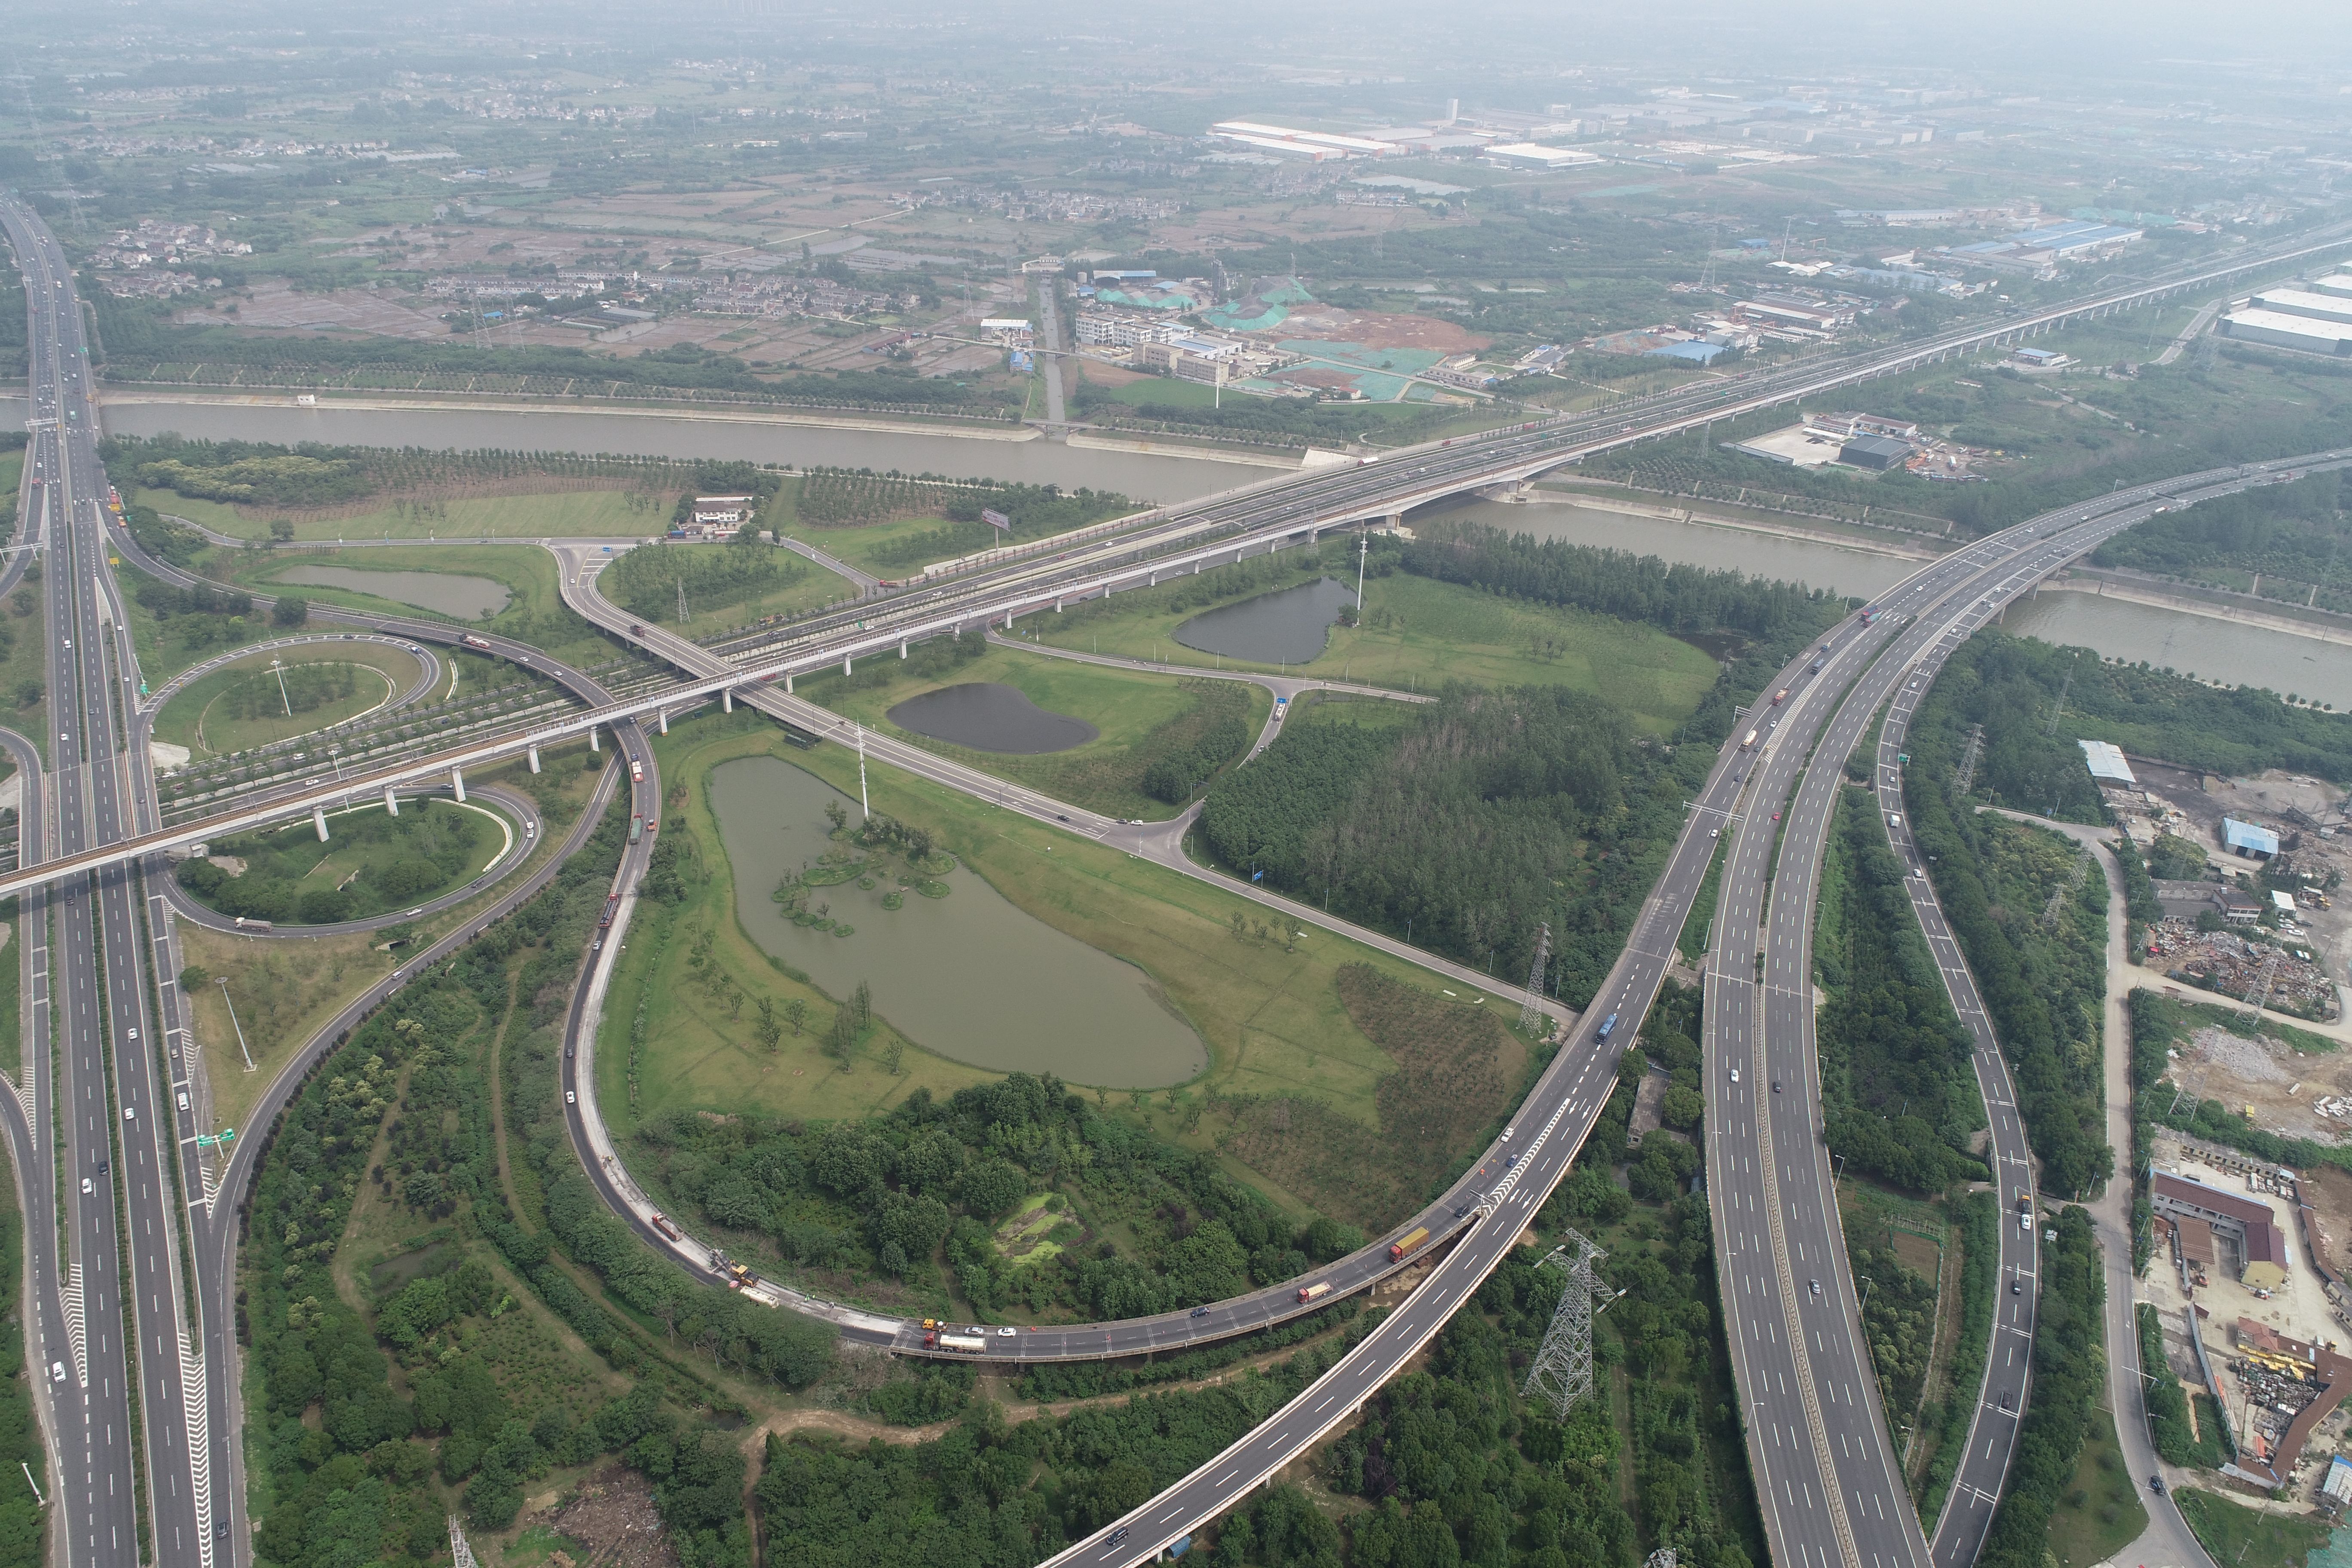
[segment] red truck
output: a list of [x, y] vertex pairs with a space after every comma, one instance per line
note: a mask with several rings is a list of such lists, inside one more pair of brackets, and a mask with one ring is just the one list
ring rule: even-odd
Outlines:
[[662, 1213], [656, 1212], [651, 1215], [651, 1222], [656, 1230], [671, 1241], [680, 1241], [684, 1238], [678, 1229]]
[[463, 634], [459, 640], [465, 646], [483, 651], [492, 651], [492, 645], [483, 638], [471, 634]]
[[1310, 1302], [1328, 1293], [1331, 1288], [1328, 1281], [1319, 1281], [1314, 1284], [1300, 1288], [1296, 1298], [1301, 1303]]

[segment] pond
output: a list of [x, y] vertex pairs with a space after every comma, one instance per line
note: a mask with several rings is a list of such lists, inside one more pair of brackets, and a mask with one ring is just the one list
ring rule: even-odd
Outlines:
[[975, 874], [960, 868], [947, 875], [948, 898], [911, 896], [896, 911], [882, 908], [883, 888], [862, 891], [853, 882], [819, 889], [834, 918], [856, 928], [848, 938], [794, 924], [770, 896], [778, 883], [835, 847], [824, 814], [828, 804], [858, 805], [814, 775], [775, 757], [752, 757], [721, 764], [710, 775], [710, 798], [735, 879], [739, 919], [756, 942], [835, 997], [849, 996], [862, 979], [871, 984], [876, 1010], [908, 1039], [942, 1056], [993, 1070], [1057, 1074], [1069, 1082], [1118, 1089], [1154, 1088], [1187, 1081], [1208, 1066], [1206, 1045], [1167, 1005], [1147, 974], [1026, 914]]
[[1186, 647], [1257, 664], [1304, 665], [1322, 655], [1330, 626], [1336, 622], [1342, 608], [1356, 603], [1355, 588], [1328, 576], [1312, 583], [1267, 594], [1206, 612], [1181, 623], [1171, 636]]
[[486, 577], [429, 572], [368, 570], [304, 563], [278, 573], [273, 581], [288, 585], [335, 587], [412, 605], [460, 619], [478, 620], [499, 613], [512, 597], [505, 584]]
[[1040, 708], [1019, 689], [999, 682], [970, 682], [929, 691], [900, 702], [887, 711], [890, 721], [908, 731], [975, 750], [1012, 755], [1037, 755], [1070, 750], [1097, 739], [1100, 731], [1084, 720]]

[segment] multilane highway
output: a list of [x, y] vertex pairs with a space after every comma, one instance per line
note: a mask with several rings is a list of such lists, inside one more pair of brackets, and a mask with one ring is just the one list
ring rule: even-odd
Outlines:
[[[66, 1235], [27, 1233], [27, 1263], [62, 1279], [64, 1343], [45, 1343], [51, 1412], [79, 1398], [79, 1432], [60, 1432], [57, 1455], [66, 1554], [96, 1564], [135, 1563], [148, 1551], [209, 1566], [214, 1553], [200, 1328], [185, 1320], [181, 1279], [184, 1198], [198, 1171], [194, 1148], [174, 1131], [189, 1087], [180, 1052], [176, 997], [161, 994], [150, 961], [152, 930], [136, 868], [121, 863], [64, 882], [49, 912], [54, 937], [45, 995], [60, 1088]], [[48, 797], [58, 852], [67, 857], [134, 835], [153, 814], [143, 757], [126, 754], [124, 715], [136, 679], [122, 615], [107, 571], [100, 518], [105, 485], [97, 463], [83, 325], [55, 238], [16, 203], [0, 203], [0, 213], [26, 278], [33, 333], [33, 470], [46, 536]]]
[[[1565, 1172], [1614, 1088], [1617, 1061], [1653, 1000], [1723, 825], [1740, 825], [1723, 879], [1719, 909], [1755, 910], [1745, 929], [1756, 931], [1773, 822], [1833, 707], [1836, 719], [1820, 752], [1832, 775], [1910, 659], [1880, 658], [1897, 629], [1896, 616], [1910, 616], [1905, 647], [1958, 641], [2018, 592], [2159, 506], [2267, 482], [2290, 468], [2352, 464], [2339, 455], [2216, 472], [2066, 509], [2002, 532], [1926, 567], [1880, 604], [1885, 612], [1870, 626], [1845, 622], [1816, 682], [1810, 648], [1781, 674], [1796, 694], [1774, 738], [1746, 749], [1735, 731], [1700, 794], [1653, 897], [1645, 904], [1625, 952], [1501, 1141], [1488, 1152], [1504, 1173], [1482, 1198], [1475, 1221], [1414, 1292], [1341, 1361], [1286, 1406], [1176, 1486], [1047, 1561], [1048, 1567], [1144, 1563], [1178, 1538], [1236, 1505], [1349, 1416], [1433, 1336], [1516, 1243]], [[1756, 1068], [1795, 1079], [1810, 1034], [1759, 1030], [1775, 1049], [1740, 1049], [1750, 1025], [1711, 1042], [1708, 1176], [1717, 1265], [1749, 1444], [1775, 1560], [1788, 1563], [1917, 1564], [1927, 1546], [1893, 1472], [1874, 1378], [1853, 1378], [1831, 1394], [1836, 1408], [1800, 1375], [1806, 1350], [1852, 1354], [1858, 1314], [1833, 1225], [1808, 1237], [1780, 1212], [1769, 1125], [1754, 1108], [1769, 1100], [1794, 1116], [1780, 1131], [1785, 1155], [1819, 1165], [1818, 1099], [1756, 1093]], [[1710, 977], [1707, 1016], [1760, 987]], [[1784, 1289], [1777, 1320], [1746, 1296], [1760, 1274]], [[1803, 1279], [1809, 1317], [1794, 1317], [1786, 1288]], [[1810, 906], [1812, 869], [1783, 875]], [[1831, 1491], [1824, 1479], [1872, 1482], [1878, 1490]], [[1791, 1268], [1821, 1267], [1822, 1296]], [[1796, 998], [1810, 1027], [1810, 973]], [[1811, 835], [1816, 863], [1822, 834], [1818, 816]]]
[[[156, 830], [144, 748], [126, 748], [122, 717], [136, 674], [105, 560], [103, 479], [95, 459], [87, 354], [61, 255], [30, 212], [10, 202], [3, 214], [27, 276], [35, 347], [34, 527], [49, 527], [57, 862], [0, 878], [0, 894], [68, 879], [56, 953], [70, 1160], [81, 1161], [102, 1135], [125, 1165], [118, 1202], [131, 1237], [128, 1284], [114, 1275], [123, 1246], [109, 1202], [68, 1203], [75, 1246], [89, 1267], [64, 1274], [66, 1332], [78, 1340], [72, 1374], [85, 1389], [83, 1518], [68, 1514], [95, 1563], [136, 1553], [134, 1441], [142, 1449], [156, 1546], [212, 1559], [204, 1484], [211, 1454], [236, 1430], [233, 1418], [205, 1419], [235, 1411], [217, 1345], [231, 1241], [219, 1235], [217, 1278], [203, 1282], [192, 1330], [178, 1321], [178, 1193], [202, 1193], [193, 1148], [169, 1145], [170, 1113], [157, 1100], [185, 1087], [173, 969], [149, 973], [145, 921], [168, 953], [168, 921], [139, 898], [133, 862], [163, 845], [221, 829], [218, 818], [166, 835]], [[505, 756], [599, 723], [622, 725], [754, 682], [888, 648], [895, 643], [1184, 569], [1490, 484], [1512, 484], [1607, 447], [1679, 430], [2313, 255], [2329, 247], [2304, 242], [1861, 359], [1733, 379], [1615, 411], [1396, 454], [1375, 465], [1291, 478], [1150, 520], [1098, 545], [902, 595], [879, 608], [794, 627], [774, 646], [737, 650], [737, 673], [705, 677], [647, 702], [610, 704], [567, 727], [436, 760], [415, 772]], [[1490, 1153], [1480, 1221], [1435, 1269], [1427, 1286], [1333, 1375], [1364, 1376], [1402, 1337], [1423, 1341], [1465, 1293], [1454, 1288], [1512, 1226], [1491, 1222], [1541, 1201], [1608, 1096], [1615, 1058], [1645, 1006], [1707, 858], [1688, 831], [1595, 1011], [1625, 1015], [1627, 1028], [1605, 1042], [1589, 1019], [1547, 1072], [1533, 1103], [1556, 1096], [1547, 1121]], [[109, 1333], [99, 1304], [120, 1322], [127, 1297], [135, 1331], [142, 1438], [130, 1436], [132, 1359]], [[373, 777], [290, 795], [267, 807], [278, 818], [390, 781]], [[1696, 820], [1729, 810], [1727, 757], [1710, 780]], [[182, 1404], [190, 1368], [212, 1396]], [[1263, 1452], [1278, 1452], [1283, 1434], [1261, 1429]], [[70, 1482], [73, 1455], [60, 1437], [60, 1470]], [[1215, 1492], [1232, 1479], [1194, 1479]]]

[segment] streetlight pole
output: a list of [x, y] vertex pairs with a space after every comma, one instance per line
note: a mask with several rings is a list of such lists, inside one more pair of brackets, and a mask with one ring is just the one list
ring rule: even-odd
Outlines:
[[249, 1049], [234, 1009], [233, 1002], [230, 998], [227, 977], [217, 977], [224, 999], [240, 1044], [240, 1047], [248, 1071], [257, 1070], [250, 1057]]
[[272, 667], [281, 689], [281, 700], [287, 718], [291, 719], [290, 698], [288, 694], [283, 674], [282, 661], [273, 658]]

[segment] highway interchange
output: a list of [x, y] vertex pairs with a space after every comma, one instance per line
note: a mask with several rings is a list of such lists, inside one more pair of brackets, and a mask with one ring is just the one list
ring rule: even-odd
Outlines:
[[[143, 1552], [210, 1565], [221, 1542], [246, 1556], [234, 1347], [223, 1338], [235, 1289], [236, 1210], [268, 1128], [319, 1055], [400, 985], [397, 974], [354, 1000], [278, 1077], [211, 1185], [192, 1135], [205, 1094], [180, 1012], [171, 917], [142, 864], [174, 837], [160, 829], [132, 651], [108, 553], [185, 583], [109, 524], [81, 321], [61, 251], [26, 208], [0, 205], [27, 282], [35, 354], [26, 536], [45, 549], [51, 769], [42, 789], [27, 741], [0, 732], [26, 777], [21, 868], [0, 881], [23, 898], [26, 1073], [1, 1112], [20, 1173], [57, 1167], [65, 1212], [46, 1215], [47, 1183], [26, 1184], [32, 1342], [70, 1562], [138, 1562]], [[1432, 1205], [1428, 1217], [1459, 1236], [1405, 1303], [1312, 1389], [1211, 1465], [1130, 1516], [1116, 1549], [1095, 1537], [1055, 1561], [1132, 1562], [1219, 1513], [1346, 1416], [1430, 1338], [1526, 1228], [1613, 1092], [1616, 1063], [1659, 985], [1724, 824], [1738, 822], [1716, 929], [1768, 931], [1761, 979], [1717, 967], [1708, 976], [1709, 1187], [1768, 1198], [1769, 1217], [1742, 1232], [1728, 1201], [1716, 1205], [1719, 1263], [1740, 1377], [1759, 1493], [1784, 1496], [1767, 1508], [1775, 1555], [1790, 1562], [1916, 1563], [1930, 1553], [1899, 1481], [1863, 1352], [1811, 1095], [1759, 1095], [1768, 1073], [1811, 1084], [1811, 897], [1838, 765], [1906, 669], [1948, 649], [2011, 595], [2200, 480], [2179, 480], [2032, 521], [1927, 566], [1888, 599], [1878, 626], [1842, 626], [1817, 681], [1799, 658], [1783, 677], [1801, 689], [1758, 754], [1727, 743], [1616, 968], [1473, 1179]], [[635, 722], [737, 697], [819, 735], [838, 721], [790, 695], [792, 674], [1234, 557], [1486, 484], [1510, 485], [1578, 457], [2327, 249], [2305, 245], [1843, 366], [1811, 364], [1591, 416], [1395, 454], [1376, 464], [1279, 479], [1151, 516], [1099, 541], [906, 592], [720, 652], [614, 628], [679, 665], [688, 679], [654, 699], [626, 702], [520, 644], [490, 650], [550, 674], [588, 707], [580, 718], [332, 785], [299, 782], [255, 811], [263, 821], [608, 727], [629, 754], [650, 757]], [[1015, 1340], [1014, 1354], [1101, 1358], [1211, 1333], [1190, 1320], [1107, 1325]], [[1937, 1532], [1937, 1563], [1970, 1562], [2008, 1463], [1997, 1435], [1953, 1497], [1976, 1496], [1982, 1518]], [[622, 775], [614, 767], [567, 844], [495, 902], [490, 919], [530, 898], [586, 837]], [[574, 996], [572, 1038], [589, 1047], [605, 970], [591, 948]], [[1238, 1332], [1280, 1315], [1284, 1289], [1219, 1307], [1213, 1332]], [[2000, 1156], [2002, 1079], [1979, 1011], [1980, 1061], [2004, 1181], [2031, 1181]], [[1377, 1246], [1313, 1276], [1350, 1290], [1388, 1271]], [[956, 777], [908, 747], [896, 762], [956, 787], [1005, 795], [997, 781]], [[446, 643], [445, 625], [336, 613], [339, 619]], [[600, 1173], [592, 1093], [572, 1130], [593, 1176]], [[632, 847], [614, 881], [626, 900], [650, 845]], [[2006, 1374], [2022, 1394], [2022, 1352], [1990, 1368], [1988, 1398]], [[2207, 494], [2264, 480], [2252, 470], [2205, 478]], [[602, 1170], [608, 1200], [629, 1215], [625, 1173]], [[1795, 799], [1786, 840], [1759, 807]], [[224, 814], [172, 831], [184, 839], [223, 830]], [[876, 1335], [910, 1351], [905, 1326], [879, 1319]], [[658, 810], [658, 777], [648, 777], [632, 808]], [[422, 957], [427, 963], [470, 937], [460, 929]], [[1062, 823], [1051, 801], [1006, 801]], [[25, 571], [20, 552], [0, 575], [2, 593]], [[1601, 1041], [1599, 1018], [1626, 1021]]]

